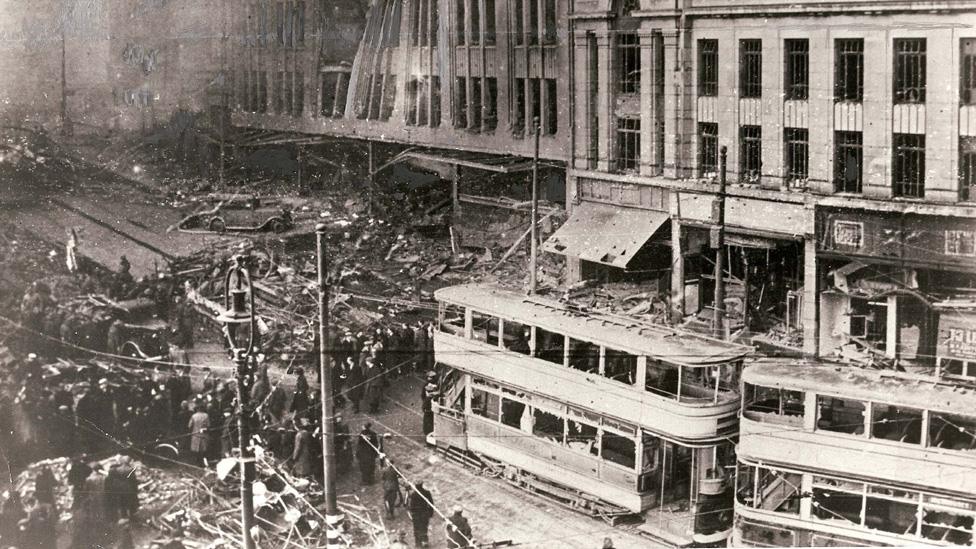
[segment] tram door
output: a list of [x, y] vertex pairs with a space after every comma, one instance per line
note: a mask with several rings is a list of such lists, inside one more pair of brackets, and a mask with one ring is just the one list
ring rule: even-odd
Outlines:
[[444, 378], [441, 384], [444, 400], [442, 404], [434, 402], [434, 434], [435, 444], [439, 447], [453, 446], [462, 450], [467, 450], [465, 414], [467, 387], [467, 377], [452, 369]]
[[692, 449], [669, 442], [664, 444], [664, 469], [664, 503], [688, 500], [691, 494], [692, 468]]

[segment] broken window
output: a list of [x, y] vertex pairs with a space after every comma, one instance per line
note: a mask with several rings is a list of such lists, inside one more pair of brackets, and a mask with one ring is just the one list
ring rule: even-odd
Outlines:
[[278, 2], [275, 7], [276, 35], [276, 40], [280, 46], [285, 46], [285, 16], [284, 5], [280, 2]]
[[763, 467], [757, 467], [756, 476], [757, 485], [755, 507], [761, 509], [795, 515], [799, 515], [800, 505], [802, 475], [783, 471], [779, 471]]
[[809, 134], [808, 129], [802, 128], [785, 128], [784, 132], [786, 163], [786, 175], [787, 183], [791, 185], [804, 182], [808, 179], [809, 159]]
[[762, 41], [758, 39], [740, 39], [739, 60], [740, 96], [744, 98], [759, 98], [762, 94]]
[[331, 117], [335, 116], [335, 109], [338, 99], [337, 90], [341, 73], [335, 72], [327, 72], [322, 74], [320, 105], [320, 115], [324, 117]]
[[257, 112], [262, 113], [266, 113], [268, 108], [268, 82], [267, 71], [259, 71], [259, 83], [257, 101], [258, 101], [257, 108]]
[[842, 101], [861, 102], [863, 98], [864, 64], [864, 39], [835, 39], [834, 101]]
[[919, 494], [910, 492], [868, 485], [868, 494], [865, 499], [864, 518], [864, 523], [866, 527], [900, 535], [914, 535], [919, 503]]
[[559, 444], [563, 444], [564, 432], [564, 421], [562, 417], [546, 411], [536, 408], [533, 414], [533, 425], [532, 429], [533, 435]]
[[467, 90], [467, 79], [463, 77], [457, 77], [455, 81], [456, 82], [455, 89], [456, 97], [454, 126], [458, 128], [466, 128], [468, 125], [467, 111], [468, 107]]
[[529, 117], [533, 124], [533, 131], [539, 128], [537, 125], [541, 123], [542, 104], [541, 91], [541, 83], [539, 78], [531, 78], [529, 81]]
[[812, 515], [818, 519], [827, 520], [839, 520], [861, 526], [861, 514], [863, 507], [863, 495], [864, 485], [860, 483], [815, 476], [812, 494]]
[[619, 351], [607, 348], [605, 351], [605, 363], [604, 376], [608, 378], [625, 384], [632, 385], [636, 382], [637, 366], [637, 356], [623, 351]]
[[514, 104], [512, 113], [512, 120], [511, 125], [513, 134], [517, 136], [524, 136], [525, 132], [525, 95], [526, 91], [524, 78], [515, 78]]
[[786, 100], [804, 100], [808, 99], [809, 77], [809, 39], [786, 39], [785, 44], [785, 82]]
[[921, 443], [922, 415], [922, 410], [895, 406], [878, 403], [872, 403], [872, 423], [871, 434], [872, 438], [896, 441], [905, 443], [916, 444]]
[[922, 511], [921, 536], [928, 539], [944, 542], [951, 545], [962, 546], [970, 546], [973, 540], [974, 520], [976, 516], [976, 505], [970, 502], [966, 502], [938, 496], [922, 495]]
[[284, 79], [285, 73], [282, 71], [277, 71], [273, 73], [272, 92], [274, 105], [273, 108], [273, 112], [277, 114], [284, 114], [284, 89], [285, 91]]
[[532, 418], [528, 415], [528, 409], [524, 403], [503, 397], [501, 407], [501, 421], [503, 424], [513, 428], [522, 429], [524, 423]]
[[645, 390], [663, 396], [671, 398], [677, 398], [678, 390], [679, 371], [677, 366], [659, 361], [649, 357], [648, 356], [646, 365]]
[[511, 320], [504, 319], [503, 324], [504, 341], [503, 344], [506, 349], [526, 355], [530, 354], [531, 327]]
[[923, 198], [925, 186], [925, 134], [894, 134], [893, 165], [893, 181], [894, 185], [893, 194], [900, 197]]
[[616, 41], [618, 65], [618, 83], [617, 87], [620, 94], [638, 94], [640, 90], [640, 80], [641, 72], [639, 36], [635, 33], [621, 33], [616, 36]]
[[283, 73], [282, 81], [283, 83], [281, 94], [282, 98], [282, 113], [286, 114], [290, 114], [293, 109], [293, 74], [287, 71]]
[[539, 13], [539, 8], [538, 4], [540, 0], [527, 0], [529, 15], [528, 13], [529, 25], [529, 34], [528, 41], [529, 45], [538, 45], [539, 41], [540, 26]]
[[463, 337], [465, 332], [465, 313], [464, 308], [453, 304], [441, 303], [439, 309], [439, 320], [438, 325], [441, 332]]
[[738, 462], [736, 468], [735, 482], [736, 484], [736, 501], [740, 504], [749, 507], [755, 507], [755, 481], [756, 467], [742, 462]]
[[422, 126], [427, 126], [429, 122], [429, 115], [428, 111], [429, 107], [429, 93], [430, 81], [429, 77], [424, 77], [420, 79], [416, 79], [416, 91], [414, 107], [416, 111], [416, 124]]
[[712, 39], [700, 39], [698, 42], [698, 96], [717, 96], [718, 86], [718, 40]]
[[695, 367], [681, 366], [681, 384], [679, 390], [679, 396], [682, 401], [705, 400], [711, 401], [717, 398], [717, 390], [718, 378], [720, 371], [718, 367]]
[[485, 25], [484, 34], [484, 44], [490, 46], [496, 44], [496, 25], [495, 2], [494, 0], [484, 0], [485, 4], [484, 25]]
[[569, 367], [589, 373], [598, 373], [599, 369], [599, 361], [600, 349], [599, 345], [569, 337]]
[[699, 139], [698, 159], [699, 177], [708, 178], [718, 177], [719, 150], [718, 149], [718, 123], [698, 123]]
[[592, 425], [572, 419], [567, 419], [567, 426], [566, 445], [570, 448], [583, 451], [595, 456], [599, 453], [598, 442], [598, 428]]
[[926, 99], [926, 38], [913, 38], [911, 39], [894, 39], [894, 103], [924, 103]]
[[761, 419], [754, 414], [795, 417], [802, 417], [804, 413], [804, 392], [772, 387], [765, 387], [748, 383], [744, 385], [745, 391], [743, 402], [744, 409], [750, 419]]
[[959, 199], [962, 201], [976, 201], [976, 137], [968, 136], [959, 136], [959, 164], [958, 171]]
[[619, 118], [617, 121], [617, 145], [616, 164], [618, 171], [627, 172], [637, 171], [640, 163], [640, 118]]
[[296, 27], [294, 31], [295, 43], [296, 47], [303, 47], [305, 44], [305, 2], [300, 0], [300, 1], [295, 2], [295, 23]]
[[560, 365], [564, 364], [565, 338], [563, 334], [548, 331], [537, 327], [535, 331], [536, 335], [535, 350], [536, 348], [536, 357]]
[[758, 183], [760, 179], [762, 166], [762, 131], [761, 126], [753, 125], [742, 125], [739, 130], [739, 143], [740, 147], [739, 162], [739, 178], [740, 182], [749, 183]]
[[965, 416], [940, 412], [929, 411], [928, 445], [932, 447], [956, 450], [976, 450], [976, 417]]
[[862, 132], [834, 131], [834, 184], [835, 192], [852, 193], [862, 193], [863, 152]]
[[837, 398], [828, 396], [818, 395], [817, 400], [818, 407], [817, 426], [819, 430], [860, 435], [864, 434], [864, 423], [866, 406], [864, 402], [855, 400]]
[[620, 435], [607, 431], [603, 431], [600, 437], [601, 457], [605, 460], [625, 467], [630, 469], [634, 469], [636, 465], [636, 441], [630, 437]]
[[481, 40], [481, 29], [480, 4], [479, 0], [470, 0], [469, 10], [470, 28], [469, 45], [479, 45]]
[[499, 322], [498, 318], [478, 312], [472, 312], [472, 339], [484, 342], [490, 345], [498, 346], [498, 334]]
[[501, 397], [497, 394], [479, 389], [472, 389], [471, 400], [471, 408], [473, 414], [495, 421], [499, 421], [500, 417], [500, 403]]

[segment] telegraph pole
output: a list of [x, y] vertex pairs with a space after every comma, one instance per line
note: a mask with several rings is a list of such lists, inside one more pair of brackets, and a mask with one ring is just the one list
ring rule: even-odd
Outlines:
[[61, 32], [61, 115], [61, 135], [65, 136], [69, 136], [73, 133], [67, 110], [67, 99], [66, 70], [66, 34], [65, 27], [67, 19], [62, 23]]
[[318, 268], [319, 310], [319, 367], [321, 368], [320, 399], [322, 403], [321, 414], [321, 425], [323, 440], [324, 493], [326, 504], [326, 531], [328, 548], [336, 548], [341, 546], [341, 532], [343, 516], [338, 510], [336, 492], [334, 408], [332, 381], [332, 367], [329, 357], [329, 313], [328, 260], [326, 248], [326, 225], [322, 223], [316, 225]]
[[725, 201], [727, 174], [727, 147], [722, 145], [720, 153], [720, 170], [719, 189], [717, 197], [717, 220], [716, 237], [713, 245], [716, 250], [715, 273], [714, 312], [713, 334], [717, 339], [725, 339], [725, 302], [724, 262], [725, 250], [724, 236], [725, 224]]
[[534, 147], [532, 171], [531, 217], [530, 236], [531, 240], [530, 253], [530, 269], [529, 294], [535, 294], [537, 290], [537, 272], [538, 238], [537, 226], [538, 220], [538, 171], [540, 130], [538, 117], [534, 117], [533, 121]]
[[238, 430], [240, 459], [242, 465], [240, 490], [242, 501], [242, 535], [245, 549], [257, 549], [251, 532], [255, 521], [253, 495], [253, 484], [255, 476], [255, 466], [253, 453], [250, 448], [249, 417], [249, 402], [250, 392], [247, 380], [250, 374], [249, 369], [250, 349], [235, 349], [236, 376], [238, 395]]

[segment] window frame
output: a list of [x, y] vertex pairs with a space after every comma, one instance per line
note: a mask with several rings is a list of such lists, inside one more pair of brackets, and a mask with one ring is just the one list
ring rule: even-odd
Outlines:
[[893, 38], [893, 71], [892, 75], [893, 89], [893, 103], [898, 104], [922, 104], [926, 103], [927, 69], [927, 38]]
[[739, 169], [738, 178], [740, 183], [759, 184], [762, 177], [762, 127], [758, 125], [739, 125]]
[[[834, 130], [834, 165], [833, 184], [835, 193], [861, 194], [863, 192], [864, 170], [863, 132], [841, 131]], [[852, 189], [848, 184], [846, 177], [847, 155], [841, 154], [849, 150], [855, 151], [854, 158], [857, 164], [857, 176], [856, 186]]]
[[762, 39], [739, 39], [739, 90], [740, 98], [762, 98]]
[[716, 39], [698, 39], [698, 97], [716, 97], [718, 94], [718, 81], [719, 41]]
[[809, 100], [809, 55], [810, 51], [809, 40], [805, 38], [784, 39], [784, 87], [786, 100]]
[[976, 37], [964, 37], [960, 39], [960, 73], [959, 77], [960, 101], [961, 105], [976, 105]]
[[[858, 103], [863, 102], [864, 93], [864, 38], [837, 38], [834, 42], [834, 102], [849, 102]], [[850, 89], [851, 80], [853, 80], [854, 90]]]
[[616, 71], [617, 82], [616, 89], [618, 94], [625, 95], [639, 95], [641, 88], [641, 53], [640, 38], [637, 32], [618, 32], [614, 38], [617, 70]]
[[698, 174], [699, 178], [705, 178], [710, 177], [714, 178], [719, 176], [719, 130], [718, 123], [714, 122], [698, 122]]
[[[784, 131], [784, 176], [788, 185], [793, 187], [802, 182], [805, 187], [805, 182], [809, 180], [809, 130], [805, 128], [798, 128], [786, 127]], [[801, 166], [797, 167], [798, 162]]]
[[[959, 136], [958, 155], [958, 177], [959, 201], [964, 202], [971, 202], [976, 201], [976, 136]], [[976, 72], [976, 66], [973, 71]], [[976, 89], [973, 94], [976, 95]]]
[[[637, 117], [618, 117], [615, 132], [615, 170], [622, 173], [636, 173], [640, 170], [641, 158], [641, 120]], [[625, 154], [631, 152], [630, 157]]]
[[922, 134], [905, 134], [895, 133], [892, 139], [892, 193], [893, 197], [922, 199], [925, 195], [926, 171], [926, 136]]

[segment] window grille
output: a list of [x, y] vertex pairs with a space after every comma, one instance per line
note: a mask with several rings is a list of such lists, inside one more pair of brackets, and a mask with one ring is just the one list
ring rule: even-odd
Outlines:
[[894, 44], [895, 59], [894, 68], [894, 103], [924, 103], [926, 99], [926, 39], [895, 39]]
[[702, 39], [698, 41], [698, 96], [717, 96], [718, 92], [718, 40], [712, 39]]
[[863, 137], [862, 132], [836, 131], [834, 139], [834, 182], [835, 192], [850, 193], [862, 193], [863, 151]]
[[916, 198], [924, 198], [925, 170], [925, 136], [914, 134], [894, 134], [893, 169], [894, 196]]
[[807, 129], [797, 128], [786, 128], [784, 132], [786, 164], [786, 174], [787, 184], [792, 187], [805, 187], [808, 176], [809, 134]]
[[760, 126], [750, 125], [742, 125], [739, 131], [740, 143], [739, 166], [739, 178], [740, 182], [749, 183], [758, 183], [760, 179], [762, 164], [761, 160], [762, 144], [762, 135]]
[[786, 99], [793, 100], [808, 100], [809, 76], [809, 41], [805, 39], [787, 39], [785, 43], [785, 85]]
[[618, 78], [618, 91], [622, 94], [636, 94], [640, 92], [640, 77], [641, 69], [639, 36], [635, 33], [617, 34]]
[[718, 123], [698, 123], [699, 143], [698, 157], [699, 177], [709, 178], [718, 176]]
[[864, 60], [864, 39], [836, 39], [835, 44], [835, 80], [834, 91], [835, 101], [842, 101], [861, 102], [863, 98]]
[[740, 85], [740, 96], [744, 98], [757, 98], [762, 96], [762, 41], [757, 39], [745, 39], [740, 41], [739, 61]]
[[635, 171], [639, 168], [640, 152], [640, 120], [635, 118], [619, 118], [617, 126], [617, 168], [621, 171]]

